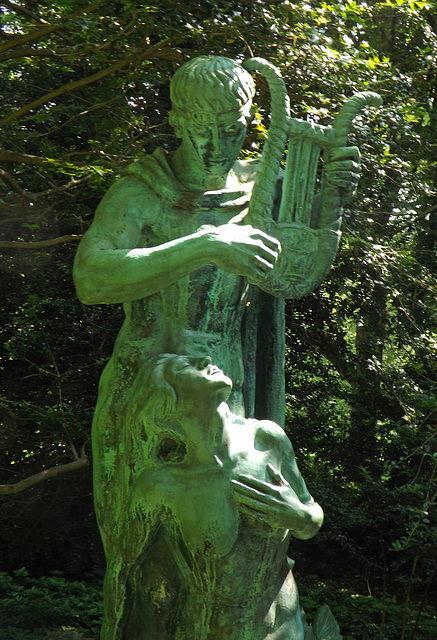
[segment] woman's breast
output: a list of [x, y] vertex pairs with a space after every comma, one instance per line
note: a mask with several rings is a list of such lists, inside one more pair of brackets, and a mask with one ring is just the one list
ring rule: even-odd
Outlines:
[[174, 516], [178, 523], [185, 545], [193, 555], [200, 554], [206, 558], [223, 557], [230, 552], [238, 536], [238, 513], [235, 505], [232, 500], [229, 485], [229, 480], [220, 469], [218, 470], [209, 470], [203, 473], [195, 473], [190, 477], [185, 476], [175, 494], [175, 503], [172, 509]]

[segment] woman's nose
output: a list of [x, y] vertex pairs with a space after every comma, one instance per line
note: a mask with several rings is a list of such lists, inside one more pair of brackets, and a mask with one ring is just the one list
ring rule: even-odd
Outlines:
[[196, 364], [197, 368], [200, 370], [206, 368], [210, 363], [211, 365], [211, 358], [208, 356], [203, 356], [205, 357], [198, 358]]

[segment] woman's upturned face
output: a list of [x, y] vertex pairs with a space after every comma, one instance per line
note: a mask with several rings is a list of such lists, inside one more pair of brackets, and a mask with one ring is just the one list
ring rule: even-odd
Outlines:
[[182, 137], [186, 146], [191, 147], [191, 155], [200, 170], [210, 175], [223, 175], [229, 172], [239, 155], [247, 132], [247, 116], [235, 114], [231, 117], [222, 117], [217, 113], [217, 121], [206, 123], [195, 123], [187, 121], [182, 127]]
[[179, 401], [187, 400], [192, 401], [197, 399], [200, 401], [205, 395], [223, 395], [223, 401], [227, 398], [232, 388], [232, 381], [223, 372], [219, 367], [212, 365], [210, 357], [203, 357], [199, 358], [186, 356], [178, 356], [173, 359], [167, 374], [167, 381], [174, 389]]

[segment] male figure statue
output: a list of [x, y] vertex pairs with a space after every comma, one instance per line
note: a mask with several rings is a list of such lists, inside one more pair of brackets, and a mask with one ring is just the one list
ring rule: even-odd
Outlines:
[[[163, 352], [176, 352], [191, 355], [208, 355], [229, 373], [234, 385], [229, 404], [237, 414], [253, 414], [256, 406], [261, 407], [256, 413], [282, 424], [284, 409], [283, 369], [284, 327], [280, 312], [272, 320], [272, 330], [263, 332], [263, 355], [256, 357], [256, 337], [249, 336], [250, 344], [244, 344], [243, 315], [253, 318], [259, 312], [251, 302], [249, 281], [269, 293], [271, 285], [268, 276], [274, 269], [281, 251], [282, 226], [271, 220], [268, 234], [244, 222], [258, 165], [257, 160], [237, 161], [251, 115], [254, 86], [251, 75], [239, 64], [220, 56], [204, 56], [189, 61], [176, 72], [170, 85], [173, 107], [169, 119], [182, 143], [172, 155], [160, 150], [131, 165], [106, 194], [98, 208], [93, 222], [80, 244], [75, 261], [74, 275], [78, 296], [85, 303], [124, 303], [126, 318], [116, 342], [112, 358], [102, 375], [95, 421], [117, 431], [115, 422], [123, 407], [125, 394], [140, 362], [151, 355]], [[332, 207], [316, 205], [307, 228], [292, 229], [297, 242], [282, 252], [292, 278], [304, 280], [301, 263], [294, 259], [305, 247], [305, 237], [315, 232], [336, 242], [341, 215], [341, 200], [355, 189], [359, 170], [357, 149], [351, 148], [324, 163], [337, 197]], [[304, 284], [299, 287], [299, 296], [315, 287], [315, 283]], [[334, 257], [318, 255], [315, 259], [326, 262], [325, 273]], [[265, 382], [255, 380], [256, 359]], [[280, 199], [279, 180], [277, 206]]]

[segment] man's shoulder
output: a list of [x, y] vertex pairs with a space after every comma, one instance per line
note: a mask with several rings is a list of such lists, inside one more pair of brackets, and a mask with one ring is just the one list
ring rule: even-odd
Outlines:
[[160, 168], [167, 173], [171, 173], [171, 171], [166, 158], [166, 153], [162, 148], [158, 148], [151, 154], [143, 154], [141, 155], [126, 166], [122, 171], [120, 176], [134, 176], [142, 179], [147, 178], [147, 174], [150, 172]]
[[125, 179], [137, 181], [144, 187], [149, 189], [162, 198], [170, 202], [176, 203], [180, 197], [180, 184], [174, 175], [168, 162], [166, 153], [163, 149], [158, 148], [150, 155], [145, 154], [127, 166], [123, 171], [121, 175], [121, 180]]

